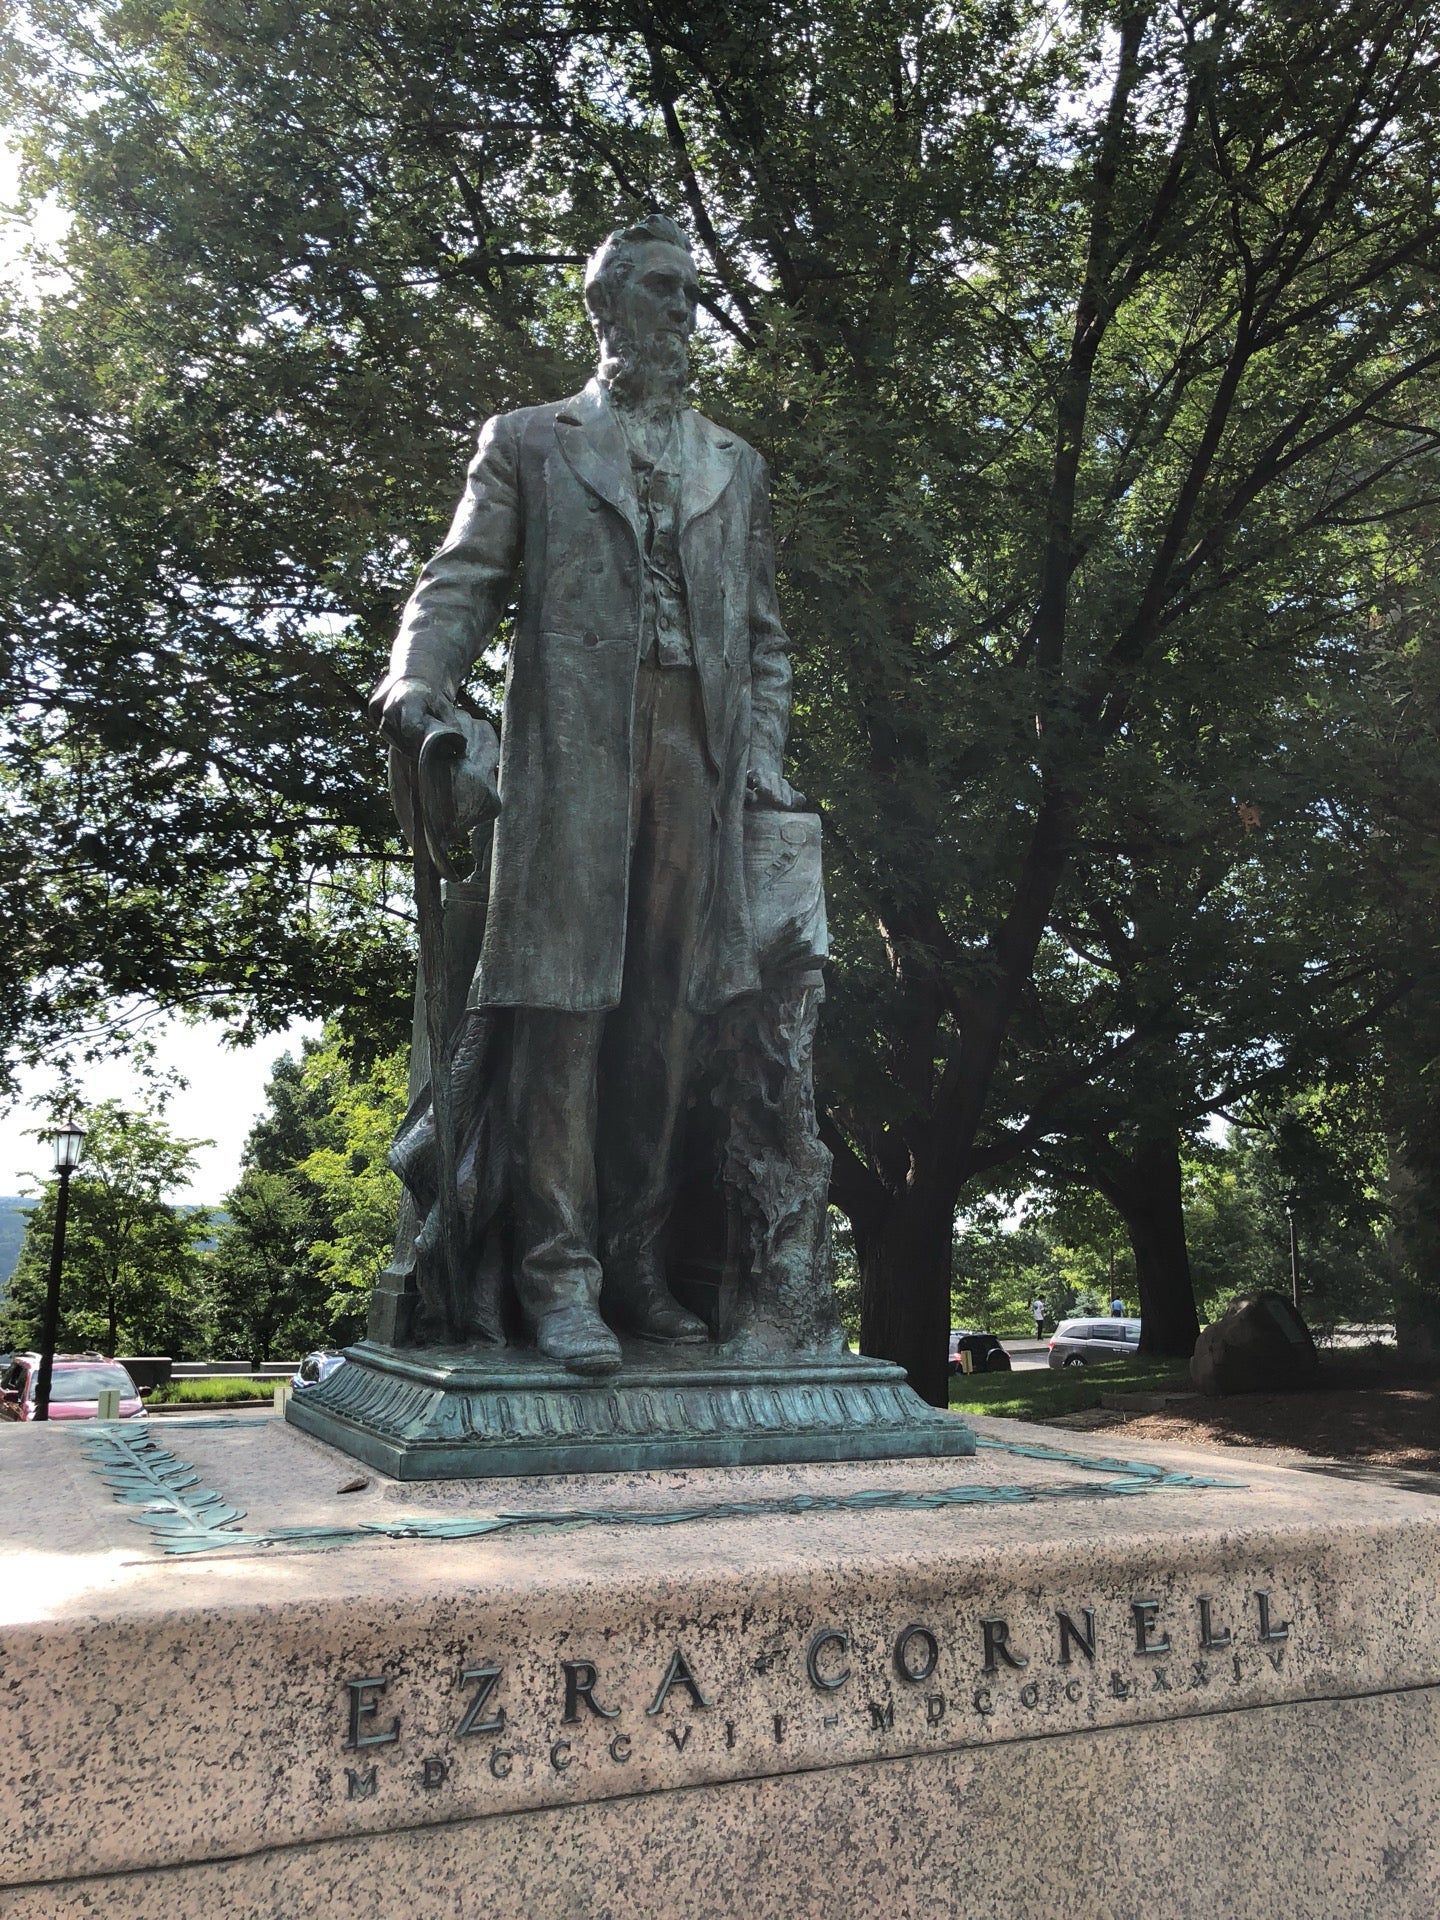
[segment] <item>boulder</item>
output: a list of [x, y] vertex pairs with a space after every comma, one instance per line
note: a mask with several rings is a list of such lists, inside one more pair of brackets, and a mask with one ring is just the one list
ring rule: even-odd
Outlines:
[[1317, 1384], [1320, 1364], [1311, 1334], [1289, 1299], [1275, 1290], [1259, 1290], [1242, 1294], [1231, 1301], [1219, 1319], [1201, 1333], [1190, 1364], [1191, 1381], [1202, 1394], [1216, 1395], [1301, 1388]]

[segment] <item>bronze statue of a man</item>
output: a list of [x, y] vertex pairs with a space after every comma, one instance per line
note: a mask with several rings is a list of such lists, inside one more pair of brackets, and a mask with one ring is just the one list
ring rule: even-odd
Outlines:
[[745, 810], [800, 805], [781, 773], [791, 697], [787, 641], [778, 613], [764, 463], [748, 445], [687, 406], [688, 352], [699, 288], [687, 241], [671, 220], [655, 215], [610, 235], [588, 264], [584, 294], [601, 343], [598, 373], [579, 396], [488, 420], [446, 543], [420, 574], [374, 705], [393, 744], [414, 753], [429, 729], [455, 723], [457, 688], [513, 603], [516, 609], [505, 691], [488, 916], [471, 1005], [512, 1011], [507, 1130], [516, 1296], [539, 1350], [577, 1373], [607, 1373], [621, 1365], [617, 1330], [668, 1343], [704, 1342], [708, 1329], [668, 1291], [662, 1255], [698, 1021], [760, 986], [754, 921], [745, 878]]

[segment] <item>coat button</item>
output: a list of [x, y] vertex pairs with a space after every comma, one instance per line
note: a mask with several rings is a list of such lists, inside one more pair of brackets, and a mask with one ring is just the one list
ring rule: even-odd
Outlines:
[[594, 629], [587, 629], [582, 636], [584, 645], [592, 648], [598, 646], [599, 642], [599, 635]]

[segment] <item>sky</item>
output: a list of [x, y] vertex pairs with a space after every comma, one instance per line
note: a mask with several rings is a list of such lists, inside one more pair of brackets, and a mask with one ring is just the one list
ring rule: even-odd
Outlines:
[[49, 197], [40, 203], [31, 219], [23, 220], [10, 213], [9, 209], [18, 191], [18, 157], [0, 129], [0, 270], [24, 290], [34, 288], [34, 277], [19, 258], [33, 240], [44, 246], [52, 245], [62, 238], [66, 227], [66, 217]]
[[[224, 1028], [217, 1022], [190, 1024], [157, 1018], [146, 1032], [156, 1043], [156, 1067], [180, 1074], [189, 1085], [172, 1093], [164, 1112], [171, 1133], [184, 1138], [213, 1140], [214, 1145], [198, 1151], [192, 1183], [166, 1197], [181, 1204], [217, 1205], [238, 1179], [240, 1154], [251, 1125], [265, 1107], [264, 1087], [275, 1061], [286, 1052], [297, 1052], [306, 1033], [319, 1033], [318, 1023], [300, 1023], [246, 1051], [224, 1046]], [[51, 1143], [32, 1134], [43, 1118], [27, 1103], [46, 1089], [48, 1077], [32, 1072], [22, 1077], [21, 1099], [0, 1117], [0, 1196], [12, 1196], [34, 1189], [52, 1168]], [[78, 1076], [85, 1104], [112, 1098], [137, 1107], [144, 1103], [147, 1088], [135, 1070], [120, 1059], [84, 1069]]]

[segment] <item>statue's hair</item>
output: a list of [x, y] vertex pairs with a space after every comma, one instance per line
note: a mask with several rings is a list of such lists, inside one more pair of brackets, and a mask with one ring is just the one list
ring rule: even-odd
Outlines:
[[625, 282], [632, 273], [636, 249], [646, 244], [658, 242], [672, 246], [690, 255], [690, 243], [678, 225], [664, 213], [653, 212], [637, 223], [611, 232], [587, 262], [584, 280], [584, 297], [591, 314], [598, 320], [607, 316], [611, 290]]

